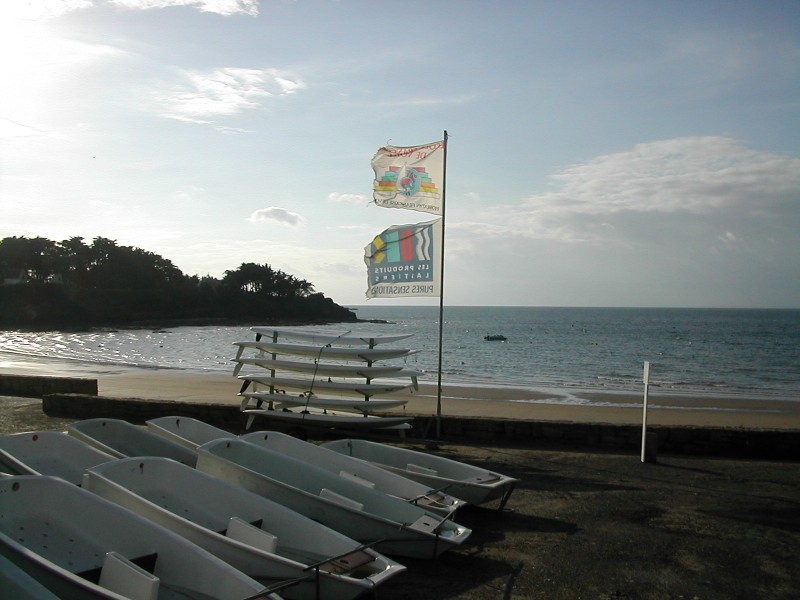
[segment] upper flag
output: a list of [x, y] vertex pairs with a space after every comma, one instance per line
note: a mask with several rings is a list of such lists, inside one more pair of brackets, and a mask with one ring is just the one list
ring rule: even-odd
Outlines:
[[443, 193], [445, 141], [438, 141], [426, 145], [410, 147], [384, 146], [378, 150], [371, 162], [375, 176], [373, 192], [374, 201], [378, 206], [392, 208], [402, 208], [441, 215], [443, 210]]
[[431, 296], [440, 296], [440, 270], [442, 242], [442, 218], [433, 221], [417, 224], [392, 226], [376, 236], [370, 244], [366, 246], [364, 259], [368, 269], [368, 286], [366, 294], [367, 298], [389, 298]]

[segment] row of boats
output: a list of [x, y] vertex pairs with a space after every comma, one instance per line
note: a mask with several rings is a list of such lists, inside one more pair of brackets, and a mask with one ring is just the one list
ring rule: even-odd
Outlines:
[[402, 407], [407, 403], [409, 391], [418, 389], [418, 379], [423, 373], [391, 360], [405, 360], [417, 351], [393, 345], [410, 338], [411, 334], [383, 335], [350, 332], [328, 333], [303, 329], [252, 327], [256, 339], [234, 342], [236, 350], [233, 374], [241, 380], [241, 410], [248, 415], [248, 430], [256, 417], [306, 427], [362, 429], [408, 429], [413, 418], [401, 415], [384, 415], [385, 411]]
[[0, 589], [2, 598], [139, 600], [194, 599], [349, 600], [374, 591], [406, 568], [395, 558], [433, 558], [463, 543], [472, 531], [454, 521], [457, 510], [466, 504], [498, 503], [502, 509], [518, 480], [430, 453], [359, 439], [340, 439], [317, 445], [274, 431], [255, 431], [238, 436], [190, 417], [174, 416], [150, 420], [145, 428], [120, 419], [90, 419], [70, 424], [65, 432], [39, 431], [0, 436]]

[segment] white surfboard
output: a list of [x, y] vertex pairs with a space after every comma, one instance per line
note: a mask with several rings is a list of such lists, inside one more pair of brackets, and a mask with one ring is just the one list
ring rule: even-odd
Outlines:
[[254, 327], [250, 328], [258, 335], [267, 337], [274, 341], [281, 338], [288, 338], [302, 340], [312, 345], [324, 346], [329, 344], [333, 345], [354, 346], [374, 346], [382, 344], [393, 343], [412, 337], [413, 334], [379, 335], [347, 331], [339, 333], [332, 333], [309, 330], [299, 330], [288, 328]]
[[344, 364], [332, 364], [253, 357], [233, 359], [237, 364], [234, 370], [234, 375], [238, 375], [241, 368], [245, 365], [257, 366], [272, 370], [282, 370], [306, 373], [327, 377], [362, 377], [368, 379], [387, 377], [397, 378], [402, 377], [410, 377], [416, 389], [418, 387], [416, 379], [424, 373], [414, 370], [406, 369], [401, 365], [380, 365]]
[[417, 352], [413, 350], [398, 348], [367, 348], [319, 346], [255, 341], [233, 342], [239, 349], [236, 360], [241, 357], [241, 352], [245, 349], [255, 349], [274, 354], [286, 354], [300, 356], [309, 356], [319, 358], [346, 360], [356, 360], [370, 363], [374, 361], [405, 357]]
[[328, 409], [352, 410], [367, 414], [374, 411], [385, 410], [402, 406], [407, 403], [408, 399], [372, 399], [368, 400], [360, 399], [334, 398], [319, 397], [313, 394], [309, 396], [291, 396], [293, 395], [256, 391], [258, 392], [242, 392], [240, 396], [248, 400], [254, 400], [258, 402], [271, 402], [282, 405], [293, 406], [307, 406]]
[[368, 396], [377, 394], [390, 393], [408, 389], [412, 386], [408, 384], [396, 383], [378, 383], [362, 381], [337, 381], [302, 379], [296, 379], [283, 377], [263, 375], [246, 375], [239, 375], [238, 379], [260, 384], [267, 385], [281, 389], [285, 388], [296, 389], [306, 391], [320, 390], [335, 391], [341, 393], [353, 393]]
[[248, 414], [248, 429], [252, 418], [261, 417], [278, 421], [290, 422], [299, 425], [308, 425], [321, 427], [355, 429], [410, 429], [410, 422], [414, 417], [394, 417], [360, 416], [349, 413], [326, 411], [319, 409], [311, 409], [295, 412], [283, 410], [253, 409], [248, 409], [242, 412]]

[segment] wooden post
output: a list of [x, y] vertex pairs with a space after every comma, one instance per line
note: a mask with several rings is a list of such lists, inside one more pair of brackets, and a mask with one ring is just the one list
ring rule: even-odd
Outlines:
[[648, 434], [647, 429], [647, 418], [648, 398], [650, 374], [650, 362], [645, 360], [643, 375], [644, 390], [643, 405], [642, 430], [641, 455], [641, 462], [656, 462], [657, 434]]

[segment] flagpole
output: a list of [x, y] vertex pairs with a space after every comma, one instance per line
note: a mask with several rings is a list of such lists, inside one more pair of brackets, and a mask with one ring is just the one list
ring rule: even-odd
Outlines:
[[442, 395], [442, 368], [443, 346], [444, 300], [445, 230], [446, 184], [447, 162], [448, 136], [446, 129], [443, 138], [444, 142], [443, 163], [442, 198], [442, 202], [441, 217], [442, 221], [441, 236], [440, 289], [439, 316], [438, 361], [437, 403], [436, 426], [436, 438], [441, 439]]

